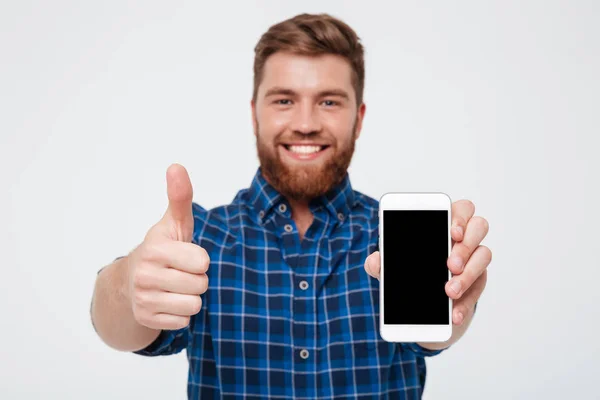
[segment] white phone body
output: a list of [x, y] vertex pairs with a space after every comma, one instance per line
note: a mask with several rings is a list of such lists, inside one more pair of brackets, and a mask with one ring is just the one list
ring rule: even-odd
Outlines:
[[446, 294], [445, 285], [453, 277], [446, 263], [451, 251], [451, 199], [446, 193], [386, 193], [380, 198], [379, 219], [379, 243], [381, 263], [380, 278], [380, 335], [387, 342], [444, 342], [452, 336], [452, 299]]

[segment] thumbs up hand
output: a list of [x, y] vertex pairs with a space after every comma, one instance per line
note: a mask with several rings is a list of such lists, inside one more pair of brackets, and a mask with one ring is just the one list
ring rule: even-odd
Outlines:
[[210, 260], [206, 250], [192, 242], [194, 223], [192, 208], [193, 189], [185, 167], [174, 163], [167, 169], [167, 191], [169, 202], [168, 208], [161, 220], [148, 231], [143, 241], [128, 257], [126, 297], [130, 300], [135, 320], [140, 324], [153, 329], [178, 329], [188, 326], [191, 317], [200, 311], [202, 304], [201, 294], [205, 293], [208, 287], [208, 278], [206, 274]]

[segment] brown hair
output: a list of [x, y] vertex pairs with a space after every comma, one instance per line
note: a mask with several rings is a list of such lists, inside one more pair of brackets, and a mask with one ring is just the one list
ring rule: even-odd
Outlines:
[[304, 13], [271, 26], [267, 32], [263, 34], [255, 48], [253, 100], [256, 101], [257, 91], [263, 77], [263, 69], [267, 59], [277, 51], [285, 51], [300, 55], [306, 55], [315, 56], [325, 54], [335, 54], [346, 58], [350, 63], [352, 70], [352, 83], [356, 94], [357, 107], [361, 105], [363, 99], [364, 79], [364, 50], [359, 38], [353, 29], [342, 21], [327, 14], [308, 14]]

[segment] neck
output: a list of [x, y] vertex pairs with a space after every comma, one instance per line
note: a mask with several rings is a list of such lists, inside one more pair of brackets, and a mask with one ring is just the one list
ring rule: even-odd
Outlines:
[[312, 223], [314, 218], [313, 214], [310, 210], [308, 201], [300, 201], [291, 199], [287, 199], [291, 207], [292, 217], [297, 227], [301, 239], [303, 238], [306, 232]]

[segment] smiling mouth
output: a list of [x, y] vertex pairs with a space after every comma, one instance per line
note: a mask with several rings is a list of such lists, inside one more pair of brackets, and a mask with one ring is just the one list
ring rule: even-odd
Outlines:
[[290, 152], [294, 154], [301, 155], [312, 155], [320, 152], [328, 148], [330, 145], [289, 145], [283, 144], [284, 148]]

